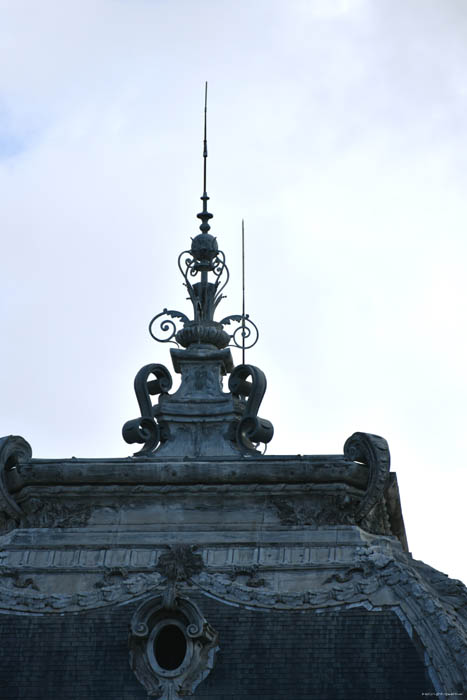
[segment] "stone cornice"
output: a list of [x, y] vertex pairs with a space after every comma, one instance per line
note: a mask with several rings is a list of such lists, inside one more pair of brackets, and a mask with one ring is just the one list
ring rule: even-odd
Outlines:
[[358, 525], [369, 532], [381, 535], [396, 535], [407, 549], [395, 475], [389, 475], [389, 451], [384, 438], [364, 433], [354, 433], [346, 442], [343, 455], [291, 456], [269, 456], [251, 455], [235, 458], [179, 459], [143, 456], [123, 459], [93, 459], [41, 460], [32, 458], [29, 445], [20, 437], [3, 438], [0, 468], [3, 504], [0, 508], [0, 527], [4, 532], [16, 528], [63, 528], [123, 524], [130, 528], [142, 521], [150, 527], [172, 523], [176, 529], [179, 519], [175, 511], [184, 503], [184, 523], [190, 527], [201, 528], [222, 517], [231, 529], [243, 521], [253, 528], [278, 525], [287, 528], [335, 525]]
[[368, 480], [368, 466], [348, 460], [341, 455], [323, 456], [273, 456], [256, 459], [247, 457], [243, 459], [163, 460], [151, 458], [102, 459], [88, 460], [81, 459], [47, 460], [33, 459], [17, 463], [17, 469], [8, 474], [9, 491], [15, 492], [24, 486], [35, 484], [119, 484], [140, 485], [163, 484], [173, 485], [234, 483], [239, 484], [264, 483], [268, 484], [341, 483], [365, 490]]

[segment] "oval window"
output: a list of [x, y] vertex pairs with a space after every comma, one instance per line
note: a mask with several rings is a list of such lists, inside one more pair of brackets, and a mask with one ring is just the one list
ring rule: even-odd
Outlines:
[[154, 642], [154, 654], [157, 662], [160, 667], [165, 670], [170, 671], [177, 669], [183, 662], [185, 658], [187, 649], [187, 643], [186, 638], [182, 630], [176, 624], [168, 624], [160, 630]]

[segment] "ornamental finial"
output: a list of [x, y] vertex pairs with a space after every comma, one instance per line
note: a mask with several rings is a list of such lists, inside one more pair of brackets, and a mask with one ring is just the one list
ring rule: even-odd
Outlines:
[[207, 194], [207, 186], [206, 182], [208, 149], [207, 148], [207, 94], [208, 84], [206, 80], [205, 85], [204, 119], [203, 159], [203, 194], [201, 198], [203, 202], [203, 211], [196, 216], [203, 221], [199, 227], [202, 233], [208, 233], [210, 229], [208, 221], [214, 216], [207, 211], [207, 202], [209, 198]]
[[[229, 272], [223, 251], [219, 250], [217, 239], [210, 232], [209, 220], [214, 216], [207, 211], [207, 158], [208, 154], [207, 141], [207, 92], [208, 84], [206, 81], [204, 99], [203, 173], [203, 211], [196, 215], [201, 221], [199, 234], [192, 238], [190, 249], [182, 252], [178, 259], [178, 265], [184, 279], [184, 283], [193, 306], [193, 320], [189, 319], [186, 315], [178, 311], [166, 309], [154, 317], [150, 323], [149, 330], [152, 337], [159, 342], [172, 342], [185, 348], [195, 345], [210, 345], [221, 349], [231, 345], [243, 350], [243, 357], [245, 349], [254, 346], [258, 337], [258, 329], [245, 313], [229, 316], [219, 321], [214, 321], [214, 314], [219, 303], [225, 297], [222, 293], [229, 280]], [[231, 334], [224, 329], [224, 325], [236, 324], [238, 326]], [[155, 321], [159, 321], [159, 329], [164, 333], [162, 337], [153, 330]], [[177, 328], [182, 323], [182, 329]]]

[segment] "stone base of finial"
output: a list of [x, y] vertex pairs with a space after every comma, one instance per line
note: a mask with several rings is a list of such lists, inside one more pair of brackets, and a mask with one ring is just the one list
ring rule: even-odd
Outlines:
[[222, 377], [233, 370], [233, 362], [230, 350], [224, 349], [220, 350], [212, 346], [198, 344], [190, 346], [187, 350], [170, 350], [175, 371], [182, 376], [181, 383], [176, 393], [161, 395], [156, 411], [156, 417], [161, 429], [161, 443], [156, 452], [158, 456], [190, 457], [239, 455], [239, 449], [233, 440], [232, 425], [242, 417], [243, 405], [229, 393], [223, 392]]

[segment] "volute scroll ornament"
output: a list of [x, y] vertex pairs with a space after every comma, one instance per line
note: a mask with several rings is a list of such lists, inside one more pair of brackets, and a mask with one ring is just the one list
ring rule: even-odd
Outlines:
[[236, 441], [241, 448], [248, 450], [255, 450], [257, 443], [269, 443], [273, 437], [274, 431], [273, 425], [268, 420], [260, 418], [257, 414], [266, 390], [266, 378], [262, 370], [252, 365], [243, 364], [236, 367], [229, 378], [229, 388], [233, 396], [246, 402], [242, 417], [235, 427]]
[[[155, 419], [155, 410], [150, 397], [155, 395], [168, 393], [172, 385], [172, 379], [170, 373], [164, 365], [152, 363], [145, 366], [137, 373], [134, 382], [135, 392], [142, 417], [125, 422], [122, 431], [123, 438], [128, 443], [143, 443], [143, 448], [136, 454], [144, 454], [151, 453], [157, 446], [161, 440], [160, 429]], [[152, 374], [156, 378], [152, 380], [148, 379]]]
[[368, 433], [356, 432], [344, 443], [344, 454], [347, 459], [365, 464], [369, 467], [369, 474], [366, 492], [355, 513], [355, 522], [360, 522], [366, 517], [377, 503], [382, 500], [386, 486], [390, 469], [390, 454], [387, 441], [382, 437]]
[[245, 350], [250, 349], [257, 343], [259, 336], [259, 331], [255, 323], [250, 318], [248, 314], [243, 315], [235, 314], [222, 319], [220, 323], [223, 325], [229, 325], [232, 323], [237, 323], [237, 328], [229, 335], [230, 342], [229, 346]]
[[[190, 322], [187, 316], [181, 312], [174, 310], [165, 309], [153, 317], [149, 324], [149, 332], [152, 338], [158, 342], [165, 343], [173, 343], [178, 346], [180, 344], [174, 339], [178, 332], [177, 324], [172, 320], [173, 318], [178, 319], [178, 322], [184, 324]], [[159, 329], [165, 334], [162, 336], [158, 335], [156, 331], [153, 330], [153, 326], [158, 319], [162, 319], [159, 324]]]
[[10, 435], [0, 439], [0, 512], [5, 514], [9, 518], [17, 522], [21, 519], [23, 512], [21, 508], [11, 494], [8, 485], [8, 473], [15, 469], [17, 465], [21, 460], [25, 461], [31, 459], [32, 453], [31, 447], [28, 442], [21, 437]]

